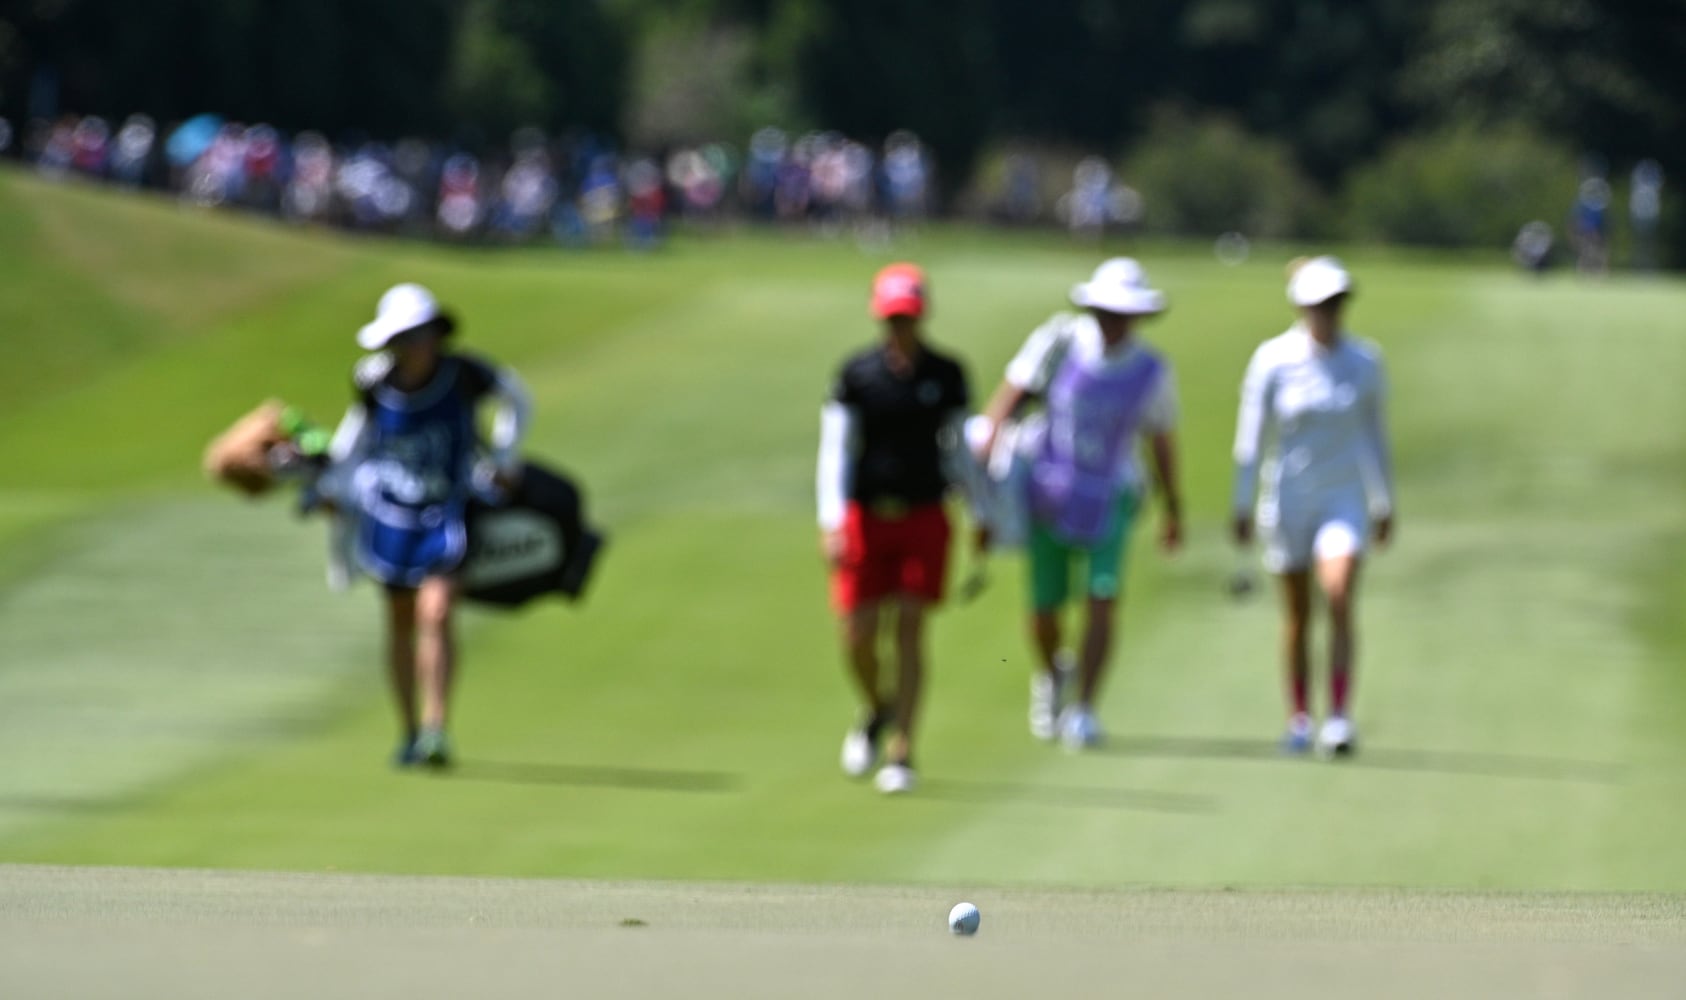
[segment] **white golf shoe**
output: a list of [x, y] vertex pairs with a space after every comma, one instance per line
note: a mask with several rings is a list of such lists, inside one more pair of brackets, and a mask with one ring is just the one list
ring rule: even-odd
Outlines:
[[1046, 742], [1053, 741], [1059, 735], [1058, 720], [1074, 668], [1069, 656], [1063, 651], [1055, 656], [1055, 669], [1052, 673], [1039, 670], [1034, 673], [1030, 682], [1029, 730], [1034, 739]]
[[1328, 757], [1349, 755], [1355, 750], [1357, 740], [1355, 728], [1345, 716], [1335, 715], [1327, 718], [1319, 729], [1316, 742], [1318, 754]]
[[886, 765], [878, 771], [874, 781], [876, 789], [885, 795], [899, 795], [913, 791], [917, 783], [916, 773], [908, 765], [891, 763]]
[[842, 746], [840, 758], [841, 767], [846, 776], [853, 778], [861, 778], [868, 774], [877, 762], [878, 750], [874, 742], [865, 729], [855, 728], [846, 733]]
[[1093, 711], [1084, 705], [1071, 705], [1060, 714], [1059, 731], [1061, 741], [1067, 750], [1079, 751], [1096, 747], [1104, 742], [1104, 733]]

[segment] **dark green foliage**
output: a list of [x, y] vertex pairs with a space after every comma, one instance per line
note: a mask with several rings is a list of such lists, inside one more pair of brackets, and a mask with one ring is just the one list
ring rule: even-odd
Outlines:
[[[984, 147], [1003, 140], [1096, 150], [1133, 149], [1152, 126], [1151, 109], [1175, 105], [1286, 146], [1294, 170], [1328, 197], [1399, 137], [1463, 124], [1526, 126], [1562, 150], [1600, 154], [1616, 176], [1642, 157], [1656, 158], [1673, 178], [1686, 177], [1686, 0], [1157, 0], [403, 0], [9, 0], [0, 3], [0, 114], [16, 119], [41, 109], [114, 115], [143, 110], [164, 121], [209, 109], [241, 120], [388, 137], [410, 132], [494, 144], [519, 123], [648, 138], [677, 113], [695, 130], [751, 128], [760, 119], [835, 128], [872, 141], [898, 128], [916, 129], [935, 153], [946, 190], [964, 187]], [[634, 67], [633, 53], [664, 58], [672, 65]]]

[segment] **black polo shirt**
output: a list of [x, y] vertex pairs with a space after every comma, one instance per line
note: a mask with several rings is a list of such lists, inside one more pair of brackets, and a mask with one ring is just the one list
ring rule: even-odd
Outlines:
[[882, 501], [919, 504], [941, 501], [947, 484], [940, 455], [939, 432], [950, 417], [969, 408], [970, 398], [964, 369], [956, 360], [925, 345], [917, 356], [910, 371], [898, 373], [890, 365], [886, 348], [881, 345], [858, 352], [845, 362], [833, 388], [831, 399], [851, 410], [856, 430], [854, 453], [850, 456], [849, 499], [868, 505]]

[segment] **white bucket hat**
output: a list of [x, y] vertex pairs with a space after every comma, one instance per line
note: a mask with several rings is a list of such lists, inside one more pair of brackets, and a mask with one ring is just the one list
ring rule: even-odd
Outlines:
[[1354, 288], [1351, 276], [1338, 259], [1331, 256], [1319, 256], [1306, 261], [1292, 273], [1287, 286], [1287, 297], [1294, 306], [1305, 307], [1318, 305], [1338, 295], [1349, 293]]
[[1124, 257], [1108, 259], [1098, 267], [1089, 281], [1075, 285], [1069, 296], [1075, 305], [1121, 314], [1150, 314], [1165, 310], [1164, 293], [1149, 287], [1145, 272], [1135, 259]]
[[401, 333], [438, 321], [444, 320], [448, 333], [452, 325], [450, 316], [441, 307], [431, 292], [420, 284], [404, 283], [391, 287], [379, 300], [376, 319], [361, 327], [357, 335], [357, 344], [365, 350], [374, 351], [382, 349]]

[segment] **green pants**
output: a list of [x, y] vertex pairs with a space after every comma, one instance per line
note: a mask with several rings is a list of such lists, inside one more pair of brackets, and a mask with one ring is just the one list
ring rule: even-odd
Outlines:
[[1047, 527], [1032, 518], [1027, 550], [1033, 611], [1051, 611], [1065, 604], [1070, 596], [1075, 561], [1079, 556], [1084, 560], [1085, 592], [1090, 599], [1113, 599], [1119, 595], [1128, 540], [1140, 503], [1139, 494], [1127, 490], [1120, 498], [1118, 508], [1109, 530], [1102, 540], [1090, 546], [1071, 545], [1056, 538]]

